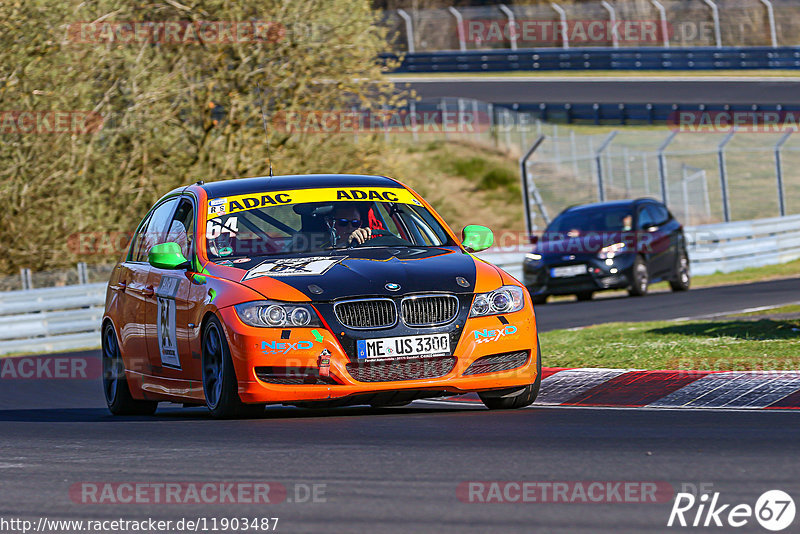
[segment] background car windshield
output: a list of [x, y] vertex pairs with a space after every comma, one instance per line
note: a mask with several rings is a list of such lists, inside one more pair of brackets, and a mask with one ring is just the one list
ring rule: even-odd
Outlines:
[[387, 247], [408, 246], [423, 247], [447, 245], [451, 244], [447, 233], [428, 210], [421, 206], [387, 202], [374, 202], [339, 201], [335, 202], [287, 204], [251, 209], [221, 216], [208, 220], [206, 230], [207, 255], [211, 259], [317, 252], [352, 246], [346, 237], [360, 228], [369, 228], [373, 236], [360, 247]]
[[628, 231], [632, 230], [633, 218], [631, 210], [624, 208], [608, 208], [593, 210], [581, 210], [565, 213], [556, 218], [547, 229], [545, 235], [549, 237], [564, 236], [574, 237], [589, 232], [607, 232]]

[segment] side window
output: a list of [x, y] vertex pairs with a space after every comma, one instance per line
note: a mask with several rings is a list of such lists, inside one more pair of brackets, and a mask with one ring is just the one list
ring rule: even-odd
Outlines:
[[162, 242], [162, 238], [166, 232], [168, 223], [171, 221], [172, 215], [178, 200], [176, 197], [161, 204], [153, 211], [146, 228], [142, 230], [142, 241], [135, 256], [132, 257], [133, 261], [142, 262], [147, 262], [150, 249], [155, 245]]
[[667, 222], [671, 218], [669, 213], [666, 208], [660, 205], [654, 205], [647, 208], [652, 210], [653, 214], [654, 220], [657, 225], [661, 225]]
[[163, 240], [165, 242], [174, 242], [179, 245], [185, 258], [190, 259], [193, 250], [194, 236], [194, 212], [192, 202], [184, 197], [180, 202], [170, 225], [169, 232]]
[[639, 229], [646, 229], [654, 225], [654, 222], [651, 211], [646, 207], [644, 207], [639, 210], [638, 220], [637, 224]]
[[132, 247], [128, 257], [128, 261], [139, 261], [135, 258], [139, 257], [141, 249], [143, 248], [144, 240], [151, 215], [149, 212], [139, 227], [138, 231], [132, 240]]

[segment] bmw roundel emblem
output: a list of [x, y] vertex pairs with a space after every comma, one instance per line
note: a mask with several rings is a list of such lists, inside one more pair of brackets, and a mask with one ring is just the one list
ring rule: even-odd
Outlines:
[[390, 291], [398, 291], [401, 287], [399, 284], [390, 282], [385, 285], [385, 288]]

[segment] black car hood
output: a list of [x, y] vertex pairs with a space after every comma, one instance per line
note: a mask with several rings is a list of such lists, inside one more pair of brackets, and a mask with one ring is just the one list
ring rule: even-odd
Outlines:
[[276, 280], [291, 286], [316, 301], [329, 301], [344, 297], [371, 296], [393, 296], [421, 292], [471, 293], [475, 288], [476, 274], [475, 260], [455, 247], [395, 247], [344, 249], [300, 256], [270, 257], [255, 258], [249, 263], [240, 267], [248, 270], [242, 275], [241, 283], [268, 296], [267, 286]]

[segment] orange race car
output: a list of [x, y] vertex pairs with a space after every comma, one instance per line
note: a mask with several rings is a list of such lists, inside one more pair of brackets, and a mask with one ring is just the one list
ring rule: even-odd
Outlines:
[[251, 178], [196, 184], [176, 189], [158, 201], [137, 228], [126, 257], [116, 265], [109, 283], [102, 326], [103, 384], [108, 407], [113, 414], [153, 414], [159, 401], [207, 406], [215, 417], [252, 416], [262, 411], [266, 403], [281, 403], [308, 407], [365, 404], [376, 406], [404, 405], [416, 399], [477, 392], [488, 408], [519, 408], [533, 403], [541, 382], [541, 359], [532, 301], [525, 287], [505, 272], [471, 255], [493, 243], [492, 231], [482, 226], [466, 226], [459, 241], [442, 219], [416, 192], [387, 177], [354, 175], [299, 175]]

